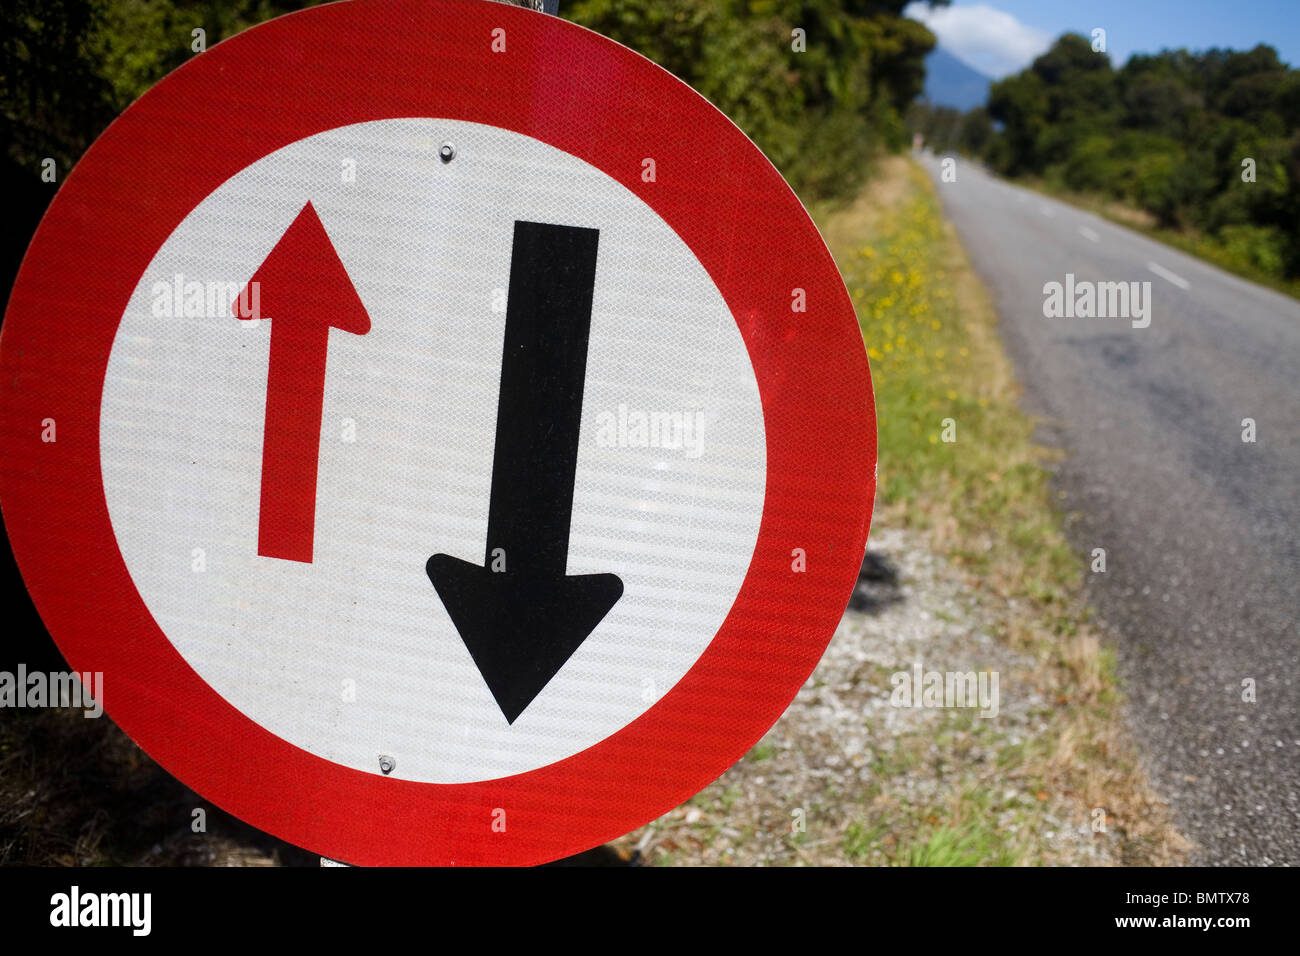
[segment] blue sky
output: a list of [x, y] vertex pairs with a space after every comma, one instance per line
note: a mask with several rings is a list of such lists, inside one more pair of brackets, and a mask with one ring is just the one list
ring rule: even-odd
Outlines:
[[945, 49], [982, 72], [997, 78], [1024, 68], [1062, 32], [1079, 32], [1088, 37], [1095, 26], [1106, 29], [1107, 49], [1116, 65], [1122, 65], [1133, 52], [1154, 53], [1161, 49], [1184, 47], [1198, 51], [1214, 46], [1246, 50], [1261, 42], [1274, 46], [1282, 60], [1300, 68], [1300, 0], [1093, 0], [1084, 3], [1065, 0], [954, 0], [950, 7], [931, 10], [923, 3], [911, 3], [906, 13], [930, 25]]

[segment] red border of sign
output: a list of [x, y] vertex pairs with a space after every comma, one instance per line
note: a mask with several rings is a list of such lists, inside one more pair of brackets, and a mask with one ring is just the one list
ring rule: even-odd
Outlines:
[[[490, 2], [359, 1], [312, 8], [251, 29], [194, 58], [139, 100], [101, 136], [60, 189], [25, 256], [0, 336], [0, 502], [18, 563], [44, 622], [75, 670], [105, 672], [105, 710], [160, 764], [201, 795], [257, 827], [325, 856], [357, 864], [515, 864], [546, 862], [613, 839], [683, 802], [734, 763], [778, 719], [821, 656], [841, 616], [863, 559], [875, 487], [875, 410], [864, 347], [846, 290], [825, 245], [797, 199], [760, 151], [711, 105], [658, 66], [609, 40], [556, 18]], [[599, 167], [648, 203], [694, 251], [725, 298], [749, 349], [764, 410], [768, 464], [765, 511], [747, 579], [717, 636], [683, 679], [640, 718], [584, 752], [525, 774], [470, 784], [421, 784], [353, 770], [310, 754], [256, 725], [212, 690], [166, 640], [133, 585], [113, 534], [102, 485], [98, 445], [101, 394], [110, 347], [129, 297], [156, 251], [192, 208], [235, 173], [274, 150], [325, 129], [406, 115], [467, 120], [523, 132]], [[806, 549], [807, 573], [792, 573], [792, 549]], [[656, 159], [657, 183], [640, 180], [644, 157]], [[493, 29], [506, 29], [507, 52], [490, 51]], [[806, 290], [807, 313], [791, 312], [795, 287]], [[40, 440], [44, 419], [56, 420], [57, 442]], [[506, 832], [491, 832], [492, 812], [506, 809]]]

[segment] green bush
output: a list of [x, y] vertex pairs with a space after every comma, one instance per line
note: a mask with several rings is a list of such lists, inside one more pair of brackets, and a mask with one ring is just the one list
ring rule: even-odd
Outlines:
[[[1272, 47], [1261, 45], [1247, 52], [1216, 49], [1198, 53], [1172, 49], [1153, 55], [1134, 55], [1118, 71], [1081, 36], [1065, 34], [1027, 69], [992, 85], [985, 117], [997, 128], [981, 141], [946, 132], [948, 146], [981, 157], [1003, 174], [1042, 177], [1051, 186], [1121, 198], [1156, 216], [1160, 225], [1184, 231], [1185, 241], [1217, 261], [1242, 263], [1254, 271], [1285, 280], [1300, 277], [1300, 72], [1281, 63]], [[918, 131], [927, 124], [940, 131], [960, 130], [975, 114], [950, 116], [914, 110], [908, 119]], [[1242, 180], [1245, 160], [1253, 164], [1254, 180]]]
[[1177, 221], [1177, 211], [1182, 197], [1180, 187], [1181, 158], [1178, 154], [1162, 153], [1151, 153], [1140, 156], [1130, 167], [1126, 180], [1127, 196], [1135, 205], [1157, 216], [1163, 225], [1175, 225]]
[[[900, 16], [905, 3], [886, 0], [663, 0], [649, 5], [641, 0], [580, 0], [564, 8], [564, 16], [637, 50], [684, 80], [726, 114], [765, 152], [800, 195], [809, 200], [852, 196], [863, 179], [873, 153], [903, 146], [907, 136], [900, 114], [920, 90], [924, 76], [924, 56], [933, 48], [934, 36], [919, 23]], [[806, 49], [794, 51], [792, 30], [803, 29]]]
[[1278, 228], [1243, 225], [1227, 225], [1218, 232], [1218, 242], [1231, 259], [1248, 264], [1271, 276], [1282, 276], [1288, 256], [1289, 239]]
[[1070, 155], [1062, 166], [1061, 175], [1064, 185], [1076, 190], [1088, 190], [1111, 193], [1118, 192], [1121, 176], [1121, 166], [1112, 156], [1113, 142], [1110, 137], [1103, 135], [1093, 135], [1085, 139]]

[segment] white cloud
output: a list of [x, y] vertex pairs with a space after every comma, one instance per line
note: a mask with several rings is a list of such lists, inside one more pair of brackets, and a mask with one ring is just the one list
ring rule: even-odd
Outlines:
[[1010, 14], [983, 3], [964, 6], [941, 7], [932, 9], [923, 2], [912, 2], [904, 11], [906, 15], [923, 23], [937, 36], [940, 46], [982, 73], [998, 78], [1025, 68], [1034, 58], [1047, 50], [1053, 40], [1049, 34], [1024, 24]]

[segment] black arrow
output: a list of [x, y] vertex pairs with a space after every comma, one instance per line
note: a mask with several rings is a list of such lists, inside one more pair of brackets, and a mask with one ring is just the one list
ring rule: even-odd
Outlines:
[[484, 567], [444, 554], [434, 554], [426, 564], [428, 576], [508, 722], [512, 723], [558, 672], [623, 594], [623, 582], [614, 574], [566, 576], [566, 570], [599, 233], [596, 229], [515, 221]]

